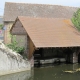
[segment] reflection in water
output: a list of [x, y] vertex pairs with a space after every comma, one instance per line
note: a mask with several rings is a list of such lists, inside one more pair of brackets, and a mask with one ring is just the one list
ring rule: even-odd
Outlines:
[[2, 76], [0, 76], [0, 80], [80, 80], [80, 72], [70, 73], [66, 73], [63, 71], [74, 70], [78, 68], [80, 68], [80, 64], [60, 64], [62, 65], [49, 66], [51, 67], [47, 66], [49, 67], [36, 68], [30, 71], [27, 71], [19, 73], [13, 74]]
[[80, 65], [76, 64], [71, 65], [73, 64], [63, 64], [61, 65], [57, 65], [50, 67], [40, 68], [36, 68], [34, 71], [34, 80], [80, 80], [80, 72], [72, 73], [66, 73], [63, 71], [73, 70], [79, 68], [80, 68]]
[[26, 72], [22, 72], [14, 74], [13, 74], [2, 76], [0, 76], [0, 80], [30, 80], [31, 76], [31, 71], [24, 71]]

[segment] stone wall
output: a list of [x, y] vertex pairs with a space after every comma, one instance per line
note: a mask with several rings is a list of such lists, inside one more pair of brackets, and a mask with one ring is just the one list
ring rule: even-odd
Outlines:
[[4, 43], [7, 44], [7, 43], [11, 43], [10, 30], [13, 24], [13, 22], [8, 22], [10, 23], [6, 22], [4, 24]]
[[19, 54], [15, 52], [14, 52], [10, 49], [6, 47], [3, 43], [0, 42], [0, 72], [17, 72], [21, 71], [25, 70], [23, 71], [27, 70], [31, 70], [31, 66], [30, 62], [26, 59], [22, 59], [24, 58]]
[[30, 71], [23, 71], [25, 72], [14, 73], [16, 74], [11, 74], [3, 76], [0, 76], [0, 80], [30, 80], [31, 77], [32, 79], [32, 72]]

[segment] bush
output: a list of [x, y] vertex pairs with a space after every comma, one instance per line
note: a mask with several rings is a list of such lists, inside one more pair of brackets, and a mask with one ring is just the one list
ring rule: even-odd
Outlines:
[[0, 24], [0, 29], [3, 29], [3, 24]]
[[7, 44], [7, 48], [8, 47], [14, 51], [15, 51], [20, 54], [23, 55], [24, 53], [25, 48], [20, 46], [18, 46], [18, 42], [16, 41], [16, 37], [15, 36], [11, 36], [13, 40], [12, 41], [10, 44]]

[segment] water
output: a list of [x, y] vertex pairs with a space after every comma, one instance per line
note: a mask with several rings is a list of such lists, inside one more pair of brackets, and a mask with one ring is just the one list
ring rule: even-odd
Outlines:
[[80, 72], [70, 73], [66, 73], [63, 71], [67, 71], [71, 70], [69, 71], [74, 70], [80, 67], [80, 65], [76, 64], [72, 65], [73, 64], [64, 64], [62, 65], [56, 65], [52, 67], [48, 67], [36, 69], [34, 71], [34, 80], [80, 80]]
[[4, 76], [0, 76], [0, 80], [80, 80], [80, 72], [79, 71], [74, 73], [66, 73], [63, 71], [73, 71], [79, 68], [80, 68], [80, 64], [61, 64], [59, 65], [52, 66], [37, 68], [35, 68], [31, 71], [27, 71], [19, 73], [8, 75]]

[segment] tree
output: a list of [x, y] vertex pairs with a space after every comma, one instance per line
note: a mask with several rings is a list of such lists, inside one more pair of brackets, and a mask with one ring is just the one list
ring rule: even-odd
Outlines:
[[72, 20], [71, 18], [72, 22], [76, 28], [80, 31], [80, 9], [78, 9], [73, 15]]
[[0, 24], [0, 29], [3, 29], [3, 24]]

